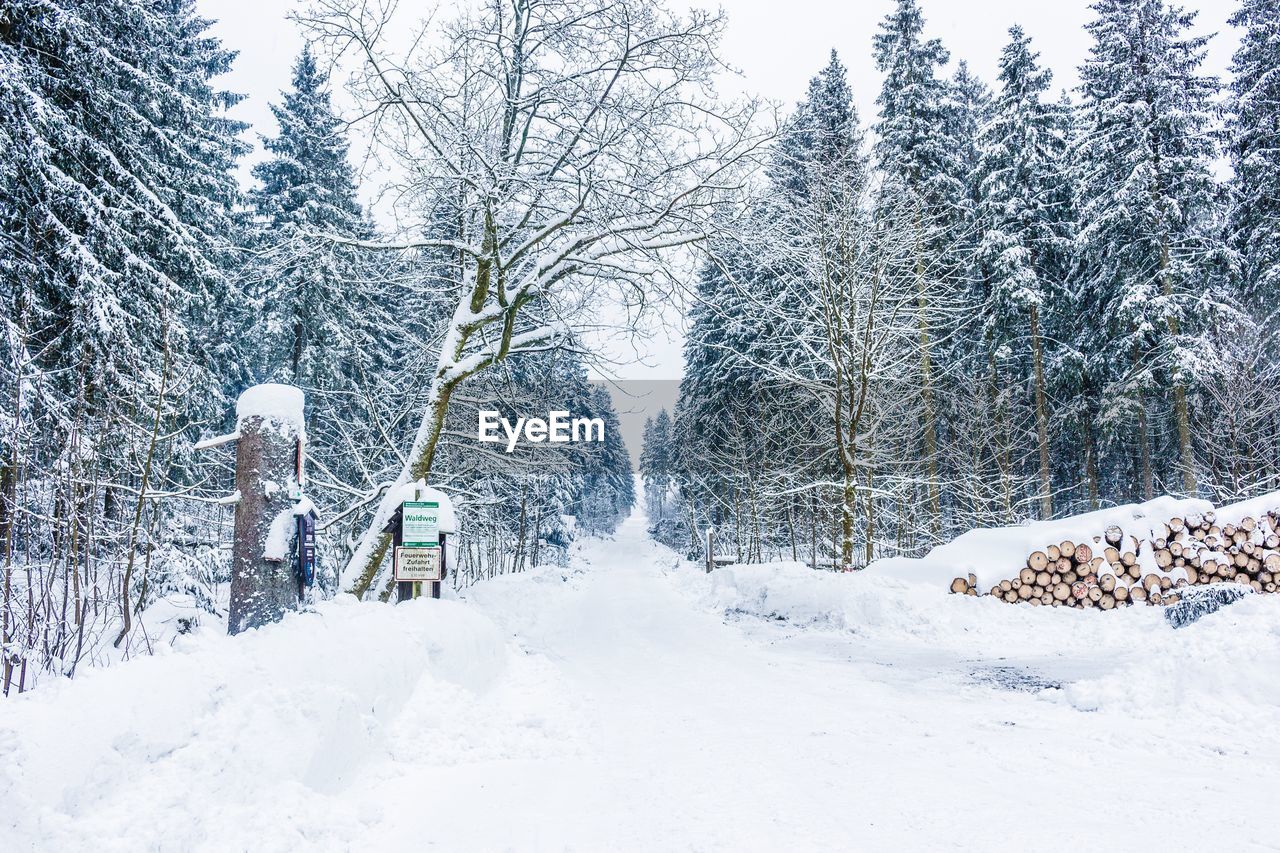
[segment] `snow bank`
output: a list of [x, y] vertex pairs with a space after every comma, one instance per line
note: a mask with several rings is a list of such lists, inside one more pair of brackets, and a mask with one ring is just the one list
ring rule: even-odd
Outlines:
[[873, 647], [912, 647], [922, 654], [965, 661], [1000, 661], [1011, 666], [1032, 665], [1066, 684], [1046, 697], [1090, 712], [1107, 706], [1142, 715], [1168, 717], [1172, 711], [1195, 707], [1216, 719], [1253, 720], [1248, 731], [1261, 731], [1260, 720], [1280, 720], [1280, 596], [1255, 595], [1176, 631], [1165, 622], [1163, 608], [1133, 607], [1120, 612], [1058, 608], [1011, 607], [993, 598], [950, 595], [945, 586], [903, 580], [886, 573], [839, 573], [816, 571], [796, 562], [722, 567], [708, 575], [690, 563], [673, 575], [675, 582], [704, 605], [726, 614], [786, 621], [796, 627], [847, 632], [864, 639]]
[[304, 408], [304, 392], [295, 386], [273, 383], [267, 383], [249, 387], [238, 397], [236, 408], [238, 425], [250, 417], [259, 417], [266, 421], [272, 421], [292, 427], [301, 435], [305, 431]]
[[[1093, 542], [1094, 537], [1101, 537], [1109, 526], [1119, 526], [1126, 535], [1134, 536], [1145, 542], [1152, 538], [1152, 531], [1172, 518], [1214, 509], [1209, 501], [1162, 496], [1146, 503], [1125, 505], [1061, 519], [1038, 522], [1012, 527], [987, 528], [970, 531], [918, 558], [892, 558], [875, 561], [864, 571], [869, 574], [889, 576], [946, 588], [952, 579], [972, 573], [977, 577], [977, 590], [984, 591], [1023, 568], [1030, 553], [1063, 541]], [[1280, 507], [1280, 492], [1256, 499], [1258, 505], [1267, 504], [1267, 508]], [[1138, 559], [1147, 571], [1155, 571], [1154, 564], [1147, 566], [1151, 549], [1145, 546]], [[1254, 506], [1254, 501], [1219, 510], [1219, 518], [1227, 518], [1228, 511], [1235, 512], [1237, 507]]]
[[[207, 631], [178, 639], [176, 646], [118, 666], [81, 673], [73, 682], [48, 683], [38, 691], [4, 702], [0, 715], [0, 837], [39, 839], [43, 849], [110, 849], [112, 840], [123, 849], [239, 849], [238, 838], [259, 849], [290, 849], [308, 844], [298, 827], [329, 825], [324, 836], [339, 848], [358, 843], [360, 816], [341, 812], [341, 799], [315, 794], [340, 794], [360, 768], [397, 748], [387, 736], [415, 689], [438, 704], [415, 704], [412, 713], [437, 724], [455, 711], [439, 698], [487, 690], [506, 669], [508, 643], [492, 622], [456, 601], [421, 600], [392, 607], [342, 597], [276, 624], [232, 638]], [[134, 820], [138, 814], [166, 816], [158, 822]]]

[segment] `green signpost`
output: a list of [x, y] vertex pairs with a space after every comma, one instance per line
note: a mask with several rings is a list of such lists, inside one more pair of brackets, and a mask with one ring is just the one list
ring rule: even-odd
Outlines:
[[437, 501], [405, 501], [402, 505], [402, 545], [407, 548], [430, 548], [439, 547], [439, 529], [440, 507]]

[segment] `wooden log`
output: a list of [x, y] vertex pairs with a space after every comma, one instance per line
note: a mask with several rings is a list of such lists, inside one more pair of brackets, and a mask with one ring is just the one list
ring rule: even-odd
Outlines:
[[1242, 572], [1236, 575], [1234, 579], [1235, 583], [1245, 584], [1249, 584], [1252, 580], [1248, 574]]
[[1179, 532], [1185, 529], [1185, 524], [1182, 518], [1173, 518], [1168, 521], [1168, 526], [1171, 531], [1175, 533]]
[[1110, 594], [1103, 594], [1099, 600], [1098, 603], [1101, 609], [1108, 610], [1115, 608], [1116, 600], [1114, 596]]
[[1120, 562], [1120, 552], [1116, 547], [1110, 546], [1103, 550], [1103, 555], [1107, 563], [1112, 564]]
[[1054, 586], [1052, 595], [1055, 600], [1062, 601], [1067, 600], [1071, 595], [1071, 588], [1067, 583], [1061, 582]]
[[1160, 580], [1159, 576], [1154, 573], [1149, 573], [1142, 578], [1142, 585], [1148, 589], [1148, 591], [1159, 587]]
[[1062, 556], [1057, 545], [1048, 545], [1045, 550], [1047, 556], [1050, 561], [1057, 561]]
[[1077, 564], [1088, 564], [1093, 558], [1093, 550], [1091, 546], [1085, 543], [1077, 543], [1074, 547], [1074, 558]]
[[1008, 603], [1017, 603], [1019, 600], [1019, 596], [1017, 591], [1011, 589], [1004, 592], [1004, 600]]
[[1147, 600], [1148, 596], [1147, 590], [1141, 586], [1134, 586], [1129, 588], [1129, 597], [1136, 602], [1142, 602]]
[[1039, 587], [1048, 588], [1052, 582], [1052, 575], [1046, 571], [1040, 571], [1036, 576], [1036, 583]]
[[1251, 580], [1249, 583], [1250, 587], [1256, 592], [1260, 593], [1264, 591], [1264, 585], [1259, 581], [1255, 580]]
[[1128, 601], [1130, 597], [1130, 589], [1126, 586], [1120, 585], [1115, 587], [1113, 595], [1114, 595], [1117, 601], [1123, 603]]
[[1023, 568], [1019, 573], [1019, 578], [1024, 585], [1032, 584], [1035, 582], [1036, 572], [1029, 568]]
[[1195, 567], [1191, 566], [1185, 566], [1184, 571], [1186, 576], [1186, 580], [1191, 583], [1196, 583], [1199, 575], [1199, 573]]
[[1029, 584], [1024, 584], [1018, 589], [1017, 593], [1018, 597], [1023, 600], [1029, 600], [1033, 595], [1033, 587]]
[[1010, 581], [1011, 585], [1011, 589], [1015, 591], [1021, 588], [1022, 583], [1020, 578], [1015, 578]]
[[1037, 597], [1032, 597], [1034, 598], [1029, 599], [1029, 604], [1034, 607], [1040, 606], [1042, 603], [1041, 598]]
[[1160, 577], [1158, 582], [1161, 590], [1168, 590], [1172, 588], [1173, 584], [1173, 579], [1167, 575], [1163, 577]]
[[1131, 551], [1126, 551], [1121, 554], [1121, 563], [1126, 566], [1132, 566], [1136, 564], [1137, 560], [1137, 556], [1135, 551], [1129, 550]]
[[998, 584], [990, 588], [989, 595], [994, 596], [1002, 596], [1003, 592]]
[[1047, 591], [1040, 596], [1039, 600], [1042, 604], [1049, 605], [1053, 604], [1055, 600], [1053, 596], [1051, 591]]
[[999, 587], [1004, 592], [1009, 592], [1012, 588], [1011, 581], [1007, 579], [1000, 581]]
[[1186, 528], [1191, 529], [1200, 528], [1203, 524], [1204, 520], [1202, 514], [1198, 512], [1187, 513], [1184, 520]]
[[1107, 527], [1104, 533], [1104, 540], [1110, 545], [1115, 546], [1120, 544], [1123, 539], [1123, 531], [1118, 525], [1112, 525]]
[[1204, 512], [1203, 517], [1204, 522], [1210, 525], [1214, 525], [1217, 520], [1216, 511], [1211, 509]]
[[951, 593], [962, 593], [968, 590], [968, 583], [965, 578], [957, 577], [951, 582], [950, 589]]
[[1069, 585], [1077, 581], [1078, 577], [1077, 573], [1073, 571], [1069, 571], [1061, 574], [1061, 581]]
[[1244, 531], [1251, 531], [1255, 529], [1257, 525], [1257, 520], [1251, 516], [1246, 516], [1241, 519], [1240, 526]]
[[1155, 561], [1160, 568], [1167, 568], [1172, 565], [1174, 557], [1175, 556], [1171, 549], [1159, 549], [1154, 552]]
[[1061, 557], [1070, 558], [1074, 555], [1076, 548], [1076, 544], [1069, 540], [1065, 540], [1059, 544], [1058, 547]]
[[1100, 601], [1104, 594], [1101, 588], [1097, 586], [1090, 586], [1088, 590], [1088, 597], [1091, 601], [1096, 602]]
[[1027, 561], [1027, 566], [1034, 571], [1038, 572], [1043, 570], [1049, 565], [1049, 558], [1045, 552], [1037, 550], [1030, 554]]
[[1111, 593], [1117, 586], [1116, 578], [1112, 575], [1108, 573], [1102, 575], [1099, 579], [1099, 585], [1104, 593]]

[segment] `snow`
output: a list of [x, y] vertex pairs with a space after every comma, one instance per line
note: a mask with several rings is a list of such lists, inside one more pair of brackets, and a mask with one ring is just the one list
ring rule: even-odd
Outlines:
[[[1153, 531], [1173, 518], [1214, 509], [1209, 501], [1162, 496], [1144, 503], [1124, 505], [1075, 516], [1010, 527], [976, 529], [934, 549], [922, 558], [892, 558], [875, 561], [865, 571], [870, 574], [913, 580], [945, 588], [952, 579], [972, 573], [978, 577], [977, 590], [985, 591], [1003, 579], [1009, 578], [1026, 565], [1028, 555], [1049, 545], [1066, 541], [1093, 543], [1095, 537], [1101, 537], [1109, 526], [1118, 525], [1127, 536], [1135, 536], [1144, 543], [1150, 542]], [[1255, 504], [1270, 508], [1280, 507], [1280, 492], [1258, 498]], [[1151, 549], [1145, 546], [1138, 559], [1147, 571], [1156, 571], [1154, 564], [1148, 565]], [[1228, 511], [1245, 504], [1219, 510], [1219, 517], [1224, 520]]]
[[407, 501], [435, 502], [439, 504], [439, 532], [449, 534], [456, 533], [458, 528], [455, 508], [451, 497], [439, 489], [427, 486], [422, 479], [398, 487], [391, 492], [395, 508]]
[[269, 561], [283, 561], [288, 557], [290, 549], [296, 536], [296, 517], [315, 511], [314, 502], [305, 497], [278, 512], [269, 526], [262, 558]]
[[193, 450], [202, 450], [216, 447], [239, 440], [241, 436], [238, 430], [234, 432], [212, 437], [196, 442], [193, 446]]
[[[156, 655], [57, 683], [0, 705], [0, 829], [9, 849], [628, 850], [1073, 850], [1160, 851], [1264, 848], [1275, 843], [1272, 802], [1280, 777], [1280, 679], [1280, 596], [1252, 595], [1175, 632], [1155, 607], [1110, 612], [1011, 607], [884, 571], [837, 574], [786, 564], [728, 567], [709, 574], [649, 539], [638, 516], [610, 540], [581, 539], [567, 568], [544, 568], [479, 583], [457, 597], [387, 606], [344, 597], [233, 639], [199, 630]], [[1065, 820], [1021, 823], [1029, 798], [1062, 811]]]
[[[236, 404], [237, 423], [241, 424], [248, 418], [256, 417], [290, 427], [298, 434], [305, 433], [304, 406], [304, 393], [300, 388], [276, 383], [266, 383], [253, 386], [241, 393]], [[236, 432], [241, 432], [238, 425]]]

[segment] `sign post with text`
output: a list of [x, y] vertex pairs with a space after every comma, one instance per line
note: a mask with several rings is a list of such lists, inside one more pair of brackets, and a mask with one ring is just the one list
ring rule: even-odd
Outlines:
[[415, 501], [402, 502], [394, 541], [394, 573], [400, 600], [417, 597], [422, 593], [422, 583], [430, 583], [432, 598], [439, 598], [446, 571], [444, 536], [440, 529], [441, 506], [438, 501]]

